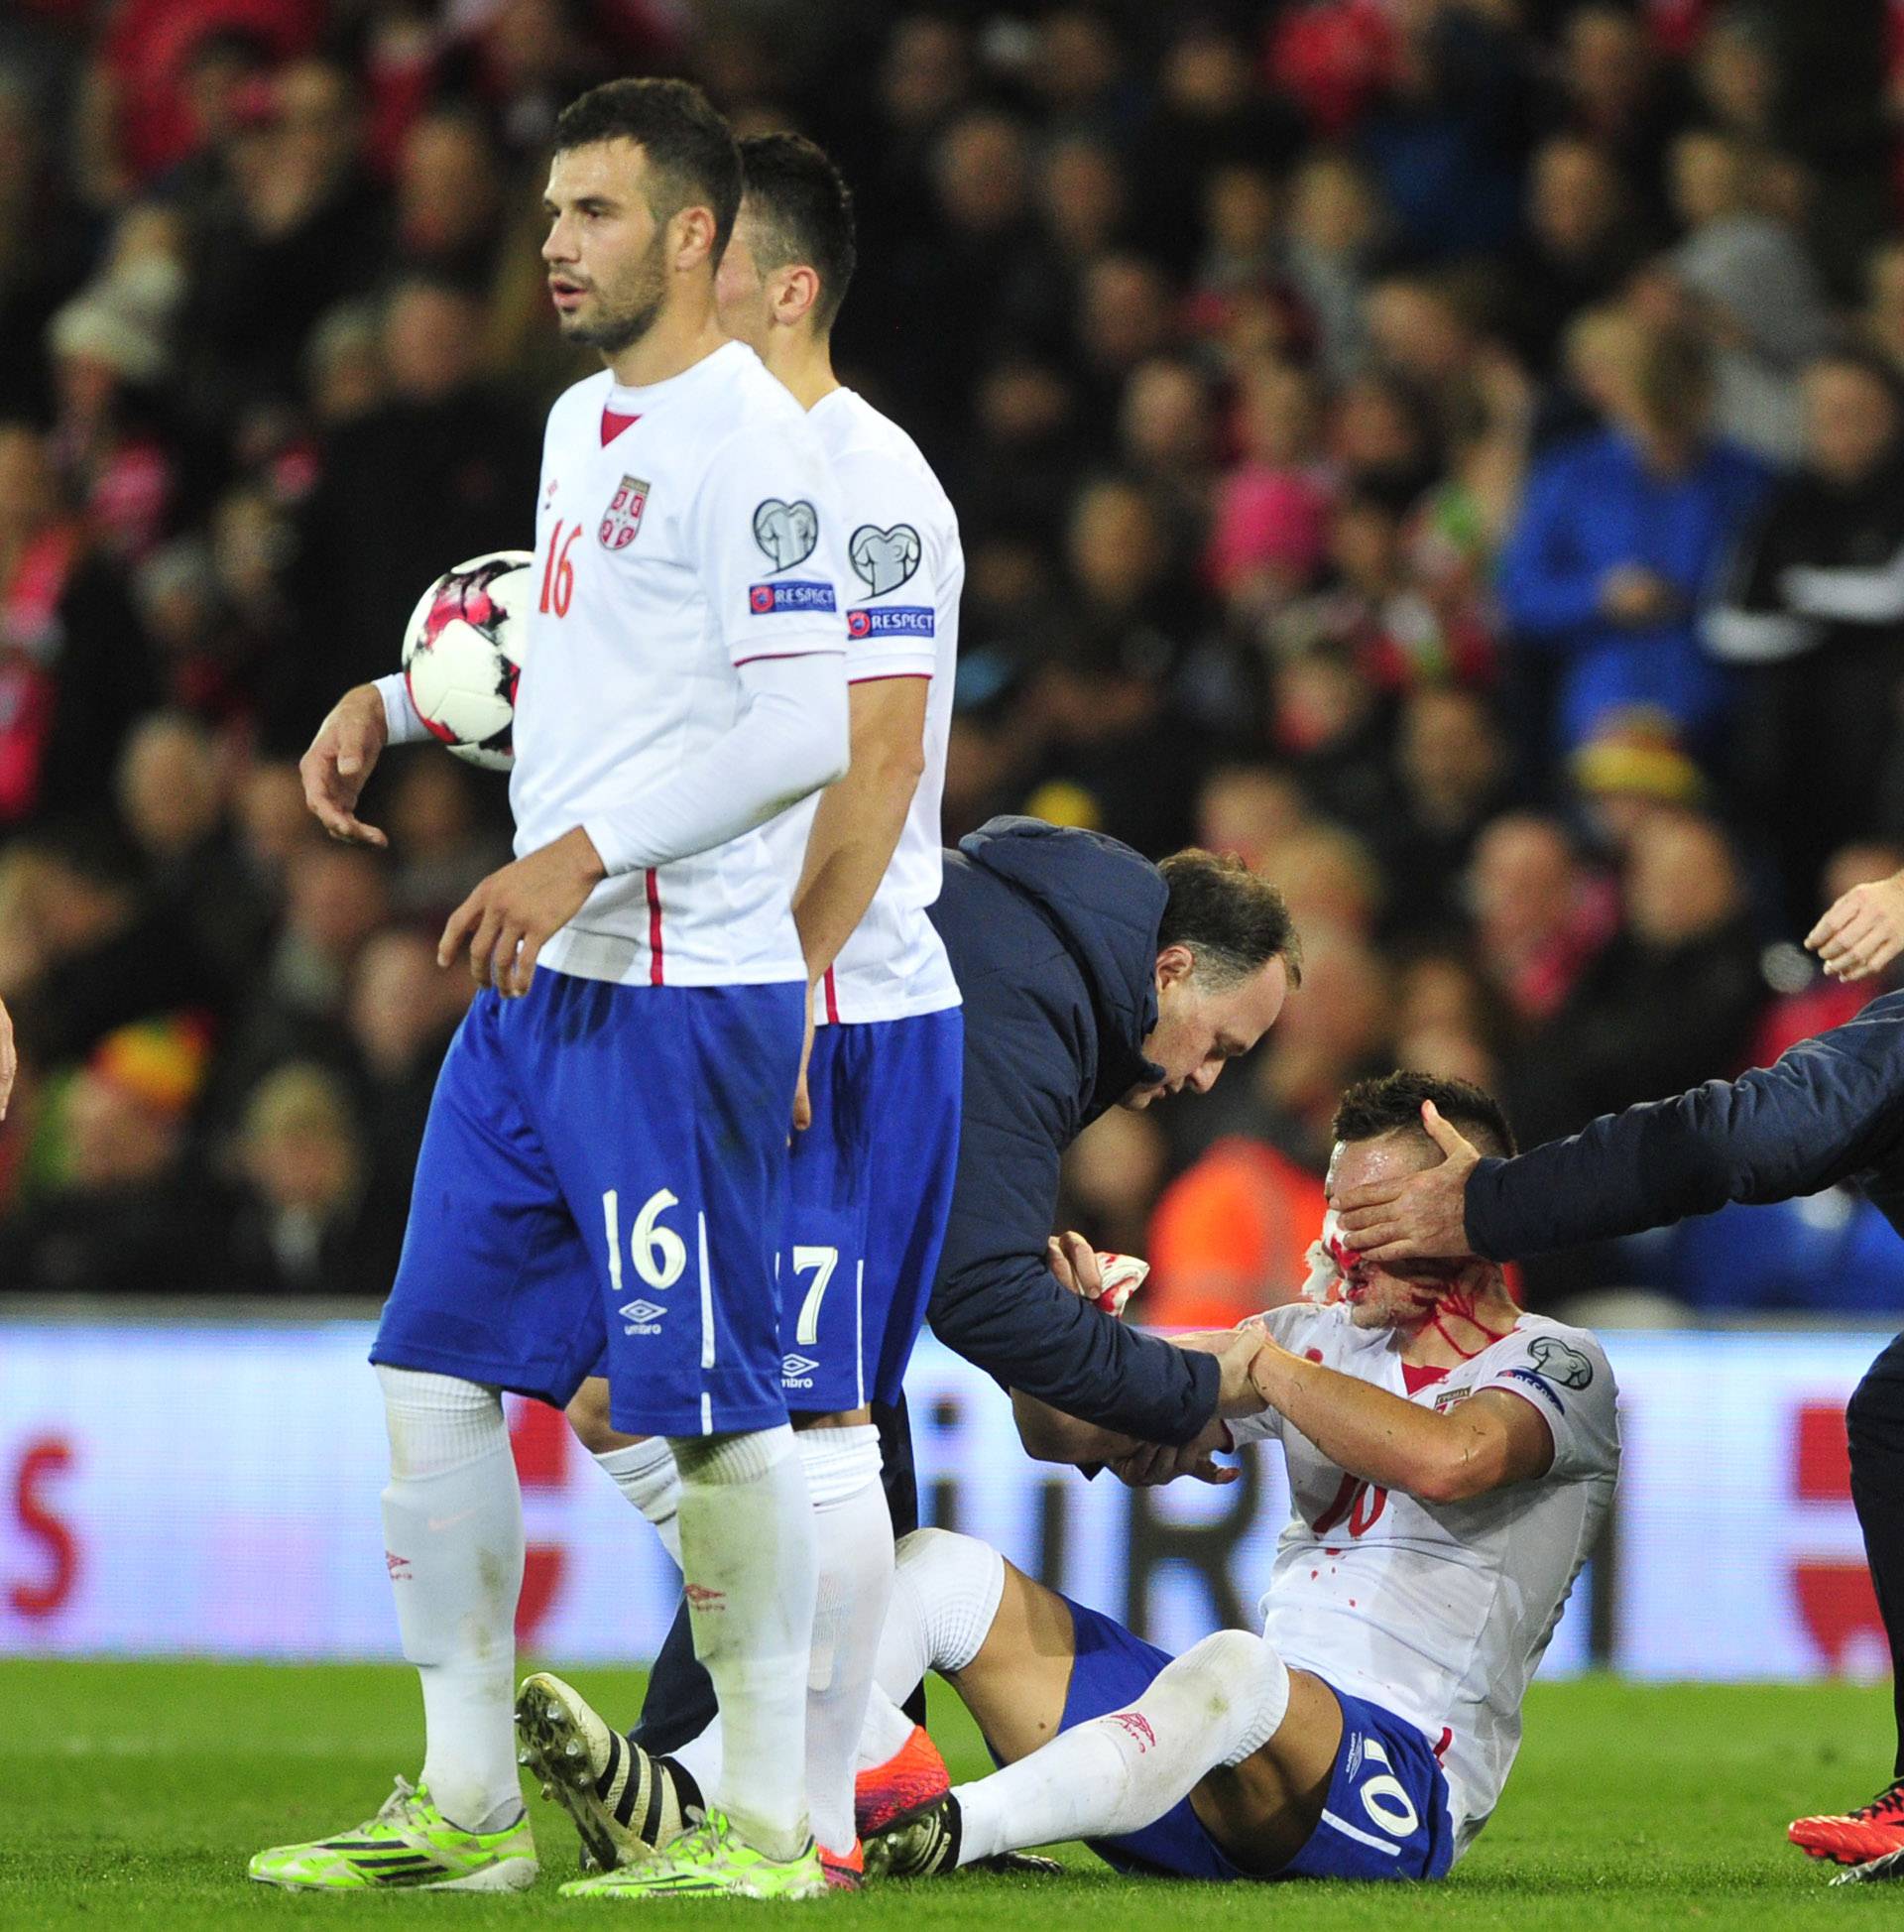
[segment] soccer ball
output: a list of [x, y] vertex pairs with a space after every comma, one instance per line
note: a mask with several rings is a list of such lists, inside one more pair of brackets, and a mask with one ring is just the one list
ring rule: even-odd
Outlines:
[[487, 554], [462, 562], [440, 576], [419, 599], [406, 629], [402, 662], [413, 705], [427, 729], [455, 755], [488, 770], [510, 770], [514, 763], [513, 730], [514, 704], [531, 617], [533, 554], [515, 549]]

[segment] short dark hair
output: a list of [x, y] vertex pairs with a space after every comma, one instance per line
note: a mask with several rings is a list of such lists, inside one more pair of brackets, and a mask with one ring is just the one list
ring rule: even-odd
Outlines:
[[1238, 858], [1189, 848], [1165, 858], [1158, 867], [1170, 891], [1158, 929], [1158, 951], [1179, 943], [1191, 951], [1206, 982], [1222, 986], [1255, 973], [1277, 956], [1283, 960], [1291, 987], [1300, 985], [1300, 947], [1289, 908], [1280, 892]]
[[1470, 1082], [1404, 1069], [1354, 1083], [1342, 1094], [1334, 1121], [1333, 1136], [1337, 1142], [1364, 1141], [1406, 1130], [1428, 1138], [1420, 1116], [1423, 1102], [1432, 1102], [1441, 1115], [1486, 1154], [1511, 1157], [1518, 1147], [1505, 1112], [1491, 1095]]
[[715, 226], [713, 257], [716, 266], [730, 236], [741, 197], [742, 174], [739, 148], [732, 130], [698, 86], [673, 78], [616, 79], [594, 87], [570, 102], [555, 120], [553, 153], [623, 138], [640, 145], [666, 199], [651, 202], [656, 219], [664, 221], [685, 206], [705, 204], [712, 210]]
[[760, 227], [755, 259], [764, 271], [795, 265], [813, 268], [820, 282], [814, 320], [822, 334], [831, 328], [850, 286], [857, 260], [853, 194], [838, 170], [820, 146], [796, 133], [780, 132], [745, 138], [741, 143], [744, 199]]

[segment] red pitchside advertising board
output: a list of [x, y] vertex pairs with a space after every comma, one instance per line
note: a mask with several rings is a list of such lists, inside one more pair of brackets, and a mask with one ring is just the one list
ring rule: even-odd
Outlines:
[[[366, 1324], [95, 1326], [0, 1321], [0, 1653], [382, 1658], [399, 1654], [378, 1517], [387, 1449]], [[1853, 1385], [1885, 1340], [1874, 1332], [1612, 1333], [1603, 1336], [1621, 1385], [1625, 1467], [1612, 1530], [1571, 1600], [1544, 1668], [1555, 1674], [1601, 1663], [1640, 1678], [1769, 1679], [1880, 1674], [1888, 1663], [1849, 1497], [1842, 1411]], [[1018, 1448], [1005, 1397], [988, 1379], [926, 1338], [907, 1381], [928, 1519], [987, 1537], [1020, 1565], [1175, 1649], [1221, 1624], [1250, 1623], [1288, 1503], [1276, 1452], [1251, 1451], [1245, 1481], [1220, 1491], [1188, 1483], [1142, 1493], [1029, 1462]], [[524, 1645], [557, 1660], [640, 1660], [653, 1654], [671, 1615], [678, 1580], [652, 1534], [548, 1408], [510, 1400], [529, 1555], [519, 1623]]]

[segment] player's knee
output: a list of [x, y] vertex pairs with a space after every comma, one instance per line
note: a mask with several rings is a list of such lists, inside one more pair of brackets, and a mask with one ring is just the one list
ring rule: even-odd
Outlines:
[[935, 1527], [911, 1531], [897, 1546], [896, 1560], [899, 1585], [912, 1593], [926, 1622], [930, 1651], [936, 1666], [947, 1673], [964, 1669], [978, 1656], [998, 1615], [1005, 1588], [1005, 1561], [998, 1551], [976, 1538]]
[[573, 1432], [590, 1454], [599, 1456], [624, 1446], [633, 1439], [619, 1433], [613, 1428], [610, 1417], [610, 1385], [605, 1378], [588, 1378], [566, 1405], [565, 1413]]
[[1289, 1699], [1289, 1672], [1279, 1653], [1265, 1638], [1244, 1630], [1229, 1630], [1202, 1638], [1171, 1666], [1193, 1695], [1207, 1701], [1204, 1716], [1213, 1732], [1227, 1735], [1222, 1763], [1238, 1764], [1268, 1742], [1281, 1724]]
[[379, 1364], [374, 1367], [383, 1393], [393, 1480], [421, 1480], [508, 1448], [508, 1434], [498, 1390], [454, 1377]]

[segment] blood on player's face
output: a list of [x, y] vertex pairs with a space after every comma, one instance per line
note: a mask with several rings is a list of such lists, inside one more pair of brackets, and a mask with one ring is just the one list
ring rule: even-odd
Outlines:
[[[1343, 1271], [1345, 1299], [1355, 1327], [1368, 1329], [1413, 1325], [1431, 1311], [1444, 1292], [1466, 1271], [1467, 1263], [1427, 1260], [1404, 1263], [1394, 1269], [1368, 1262], [1348, 1249], [1332, 1250]], [[1346, 1190], [1377, 1182], [1394, 1180], [1439, 1161], [1440, 1151], [1425, 1134], [1398, 1131], [1364, 1140], [1336, 1144], [1325, 1180], [1325, 1195], [1332, 1209]]]
[[664, 254], [668, 223], [657, 219], [651, 202], [647, 155], [639, 144], [620, 137], [561, 151], [553, 157], [543, 205], [551, 224], [541, 250], [559, 325], [564, 336], [612, 356], [641, 339], [656, 319], [666, 296], [667, 281]]

